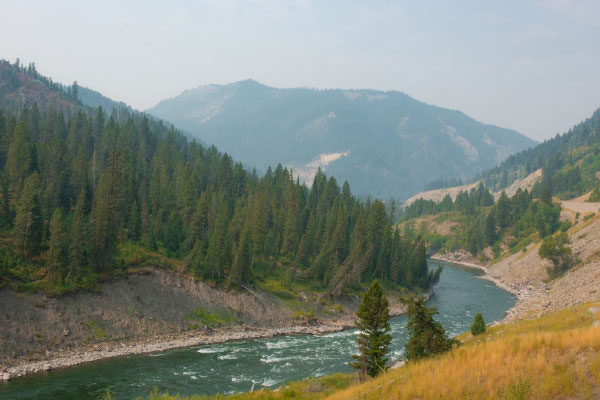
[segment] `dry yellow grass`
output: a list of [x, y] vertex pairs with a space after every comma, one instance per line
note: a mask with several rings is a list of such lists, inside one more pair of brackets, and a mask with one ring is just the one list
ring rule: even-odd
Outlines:
[[338, 374], [291, 383], [275, 391], [266, 390], [229, 396], [202, 396], [182, 397], [153, 393], [149, 400], [220, 400], [321, 399], [326, 398], [331, 400], [436, 399], [600, 399], [600, 303], [588, 303], [536, 319], [489, 327], [485, 334], [475, 337], [468, 332], [459, 337], [463, 344], [448, 354], [435, 358], [412, 363], [362, 384], [353, 384], [356, 375]]
[[369, 382], [334, 393], [328, 399], [500, 399], [504, 398], [543, 399], [568, 398], [585, 399], [600, 398], [600, 327], [591, 325], [600, 318], [600, 312], [593, 314], [587, 310], [590, 306], [600, 308], [600, 304], [587, 304], [534, 320], [490, 328], [482, 337], [473, 338], [470, 334], [463, 335], [464, 345], [444, 356], [409, 364], [405, 367], [394, 370]]

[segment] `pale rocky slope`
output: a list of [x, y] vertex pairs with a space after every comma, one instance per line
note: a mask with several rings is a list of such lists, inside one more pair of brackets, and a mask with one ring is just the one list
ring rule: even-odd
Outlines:
[[[404, 207], [408, 206], [418, 199], [428, 200], [432, 200], [438, 203], [442, 201], [447, 194], [452, 198], [453, 202], [459, 193], [463, 191], [468, 192], [479, 184], [479, 182], [475, 182], [470, 184], [454, 187], [426, 191], [418, 193], [405, 201], [403, 205]], [[491, 192], [496, 199], [500, 196], [501, 192], [505, 191], [508, 196], [512, 197], [517, 191], [519, 189], [531, 191], [536, 182], [542, 177], [542, 170], [538, 169], [527, 176], [527, 177], [517, 180], [503, 190], [498, 192]]]
[[[532, 318], [553, 311], [559, 310], [577, 304], [600, 299], [600, 217], [596, 216], [583, 222], [583, 212], [577, 224], [568, 231], [569, 236], [572, 242], [572, 254], [579, 262], [562, 276], [546, 283], [548, 276], [545, 268], [552, 266], [550, 262], [541, 258], [538, 254], [540, 243], [530, 246], [525, 253], [517, 253], [488, 268], [488, 274], [518, 292], [518, 302], [507, 319]], [[562, 202], [565, 210], [570, 210], [574, 202]], [[577, 203], [574, 208], [578, 206], [587, 203]]]
[[583, 220], [585, 215], [590, 215], [589, 208], [600, 211], [600, 203], [588, 203], [568, 201], [563, 203], [563, 219], [569, 218], [573, 220], [576, 213], [581, 212], [577, 222], [568, 232], [571, 242], [572, 254], [577, 260], [576, 264], [562, 276], [553, 280], [548, 279], [547, 268], [552, 265], [549, 261], [541, 258], [538, 253], [541, 242], [529, 245], [526, 250], [509, 256], [494, 264], [485, 266], [466, 252], [447, 255], [438, 257], [485, 270], [488, 278], [517, 296], [515, 307], [508, 312], [505, 321], [509, 321], [527, 318], [533, 318], [574, 305], [600, 299], [600, 215], [596, 215], [586, 221]]
[[450, 195], [453, 201], [454, 201], [459, 193], [463, 191], [469, 192], [469, 191], [477, 186], [478, 182], [469, 184], [455, 187], [431, 190], [418, 193], [407, 200], [403, 203], [404, 207], [408, 206], [418, 199], [428, 200], [432, 200], [438, 203], [444, 199], [446, 195]]

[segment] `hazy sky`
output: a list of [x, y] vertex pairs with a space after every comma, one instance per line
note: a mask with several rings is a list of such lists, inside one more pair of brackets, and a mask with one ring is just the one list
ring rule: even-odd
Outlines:
[[74, 81], [142, 110], [186, 89], [209, 83], [224, 83], [251, 78], [274, 87], [367, 88], [402, 91], [421, 101], [462, 111], [480, 121], [514, 129], [539, 140], [564, 132], [600, 107], [600, 1], [551, 0], [527, 1], [351, 1], [317, 0], [277, 1], [273, 0], [151, 1], [58, 1], [2, 0], [0, 4], [0, 58], [36, 63], [37, 70], [59, 82], [68, 83]]

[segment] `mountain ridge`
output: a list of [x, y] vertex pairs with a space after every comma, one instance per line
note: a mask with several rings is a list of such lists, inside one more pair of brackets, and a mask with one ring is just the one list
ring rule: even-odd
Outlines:
[[[487, 168], [491, 168], [511, 154], [535, 144], [532, 140], [517, 132], [473, 120], [461, 111], [446, 109], [421, 102], [400, 91], [383, 91], [368, 89], [351, 89], [273, 88], [252, 79], [224, 85], [210, 84], [187, 90], [178, 95], [162, 101], [146, 112], [169, 121], [207, 142], [214, 144], [245, 164], [264, 170], [279, 163], [291, 167], [309, 183], [312, 175], [319, 166], [339, 179], [349, 181], [359, 195], [372, 195], [379, 198], [405, 198], [422, 190], [424, 183], [437, 179], [470, 178]], [[335, 154], [340, 156], [326, 164], [320, 163], [320, 158]]]

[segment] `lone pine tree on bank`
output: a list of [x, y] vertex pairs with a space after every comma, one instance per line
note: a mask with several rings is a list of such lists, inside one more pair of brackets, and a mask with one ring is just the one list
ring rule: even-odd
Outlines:
[[458, 343], [455, 339], [449, 338], [443, 326], [432, 317], [437, 313], [437, 308], [428, 308], [425, 304], [425, 299], [421, 296], [416, 299], [409, 298], [404, 301], [408, 304], [408, 309], [407, 313], [408, 319], [407, 327], [410, 333], [410, 337], [405, 346], [406, 356], [408, 360], [415, 360], [429, 357], [449, 351], [454, 345]]
[[486, 329], [486, 325], [482, 315], [481, 313], [477, 313], [474, 318], [473, 324], [472, 324], [470, 329], [473, 336], [475, 336], [484, 333]]
[[357, 341], [359, 345], [360, 354], [352, 356], [355, 361], [351, 363], [352, 367], [360, 370], [360, 378], [363, 379], [367, 376], [374, 377], [387, 369], [386, 365], [387, 361], [385, 357], [389, 352], [389, 347], [392, 337], [388, 332], [390, 331], [389, 318], [389, 312], [388, 299], [384, 296], [378, 281], [374, 280], [367, 291], [363, 296], [357, 312], [358, 319], [356, 324], [360, 331]]

